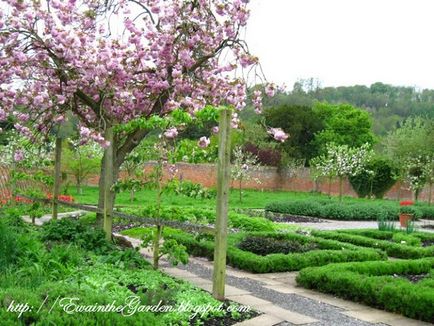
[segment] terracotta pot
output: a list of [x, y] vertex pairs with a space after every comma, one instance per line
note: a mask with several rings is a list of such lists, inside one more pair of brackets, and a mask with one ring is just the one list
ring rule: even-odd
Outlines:
[[399, 218], [400, 223], [401, 227], [407, 227], [408, 223], [413, 219], [413, 214], [404, 213], [400, 213]]

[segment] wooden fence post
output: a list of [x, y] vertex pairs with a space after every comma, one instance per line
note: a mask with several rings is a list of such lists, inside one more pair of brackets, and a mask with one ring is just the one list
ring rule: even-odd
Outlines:
[[219, 300], [224, 300], [226, 268], [227, 234], [228, 205], [230, 177], [230, 141], [231, 119], [231, 111], [227, 109], [220, 111], [219, 132], [218, 167], [217, 178], [217, 196], [215, 234], [214, 267], [213, 268], [213, 297]]
[[112, 207], [111, 203], [112, 199], [111, 193], [112, 189], [111, 189], [113, 182], [113, 127], [107, 127], [105, 134], [105, 140], [111, 143], [105, 150], [105, 158], [104, 189], [104, 217], [103, 228], [105, 232], [107, 240], [112, 241]]
[[61, 177], [61, 162], [62, 142], [62, 138], [58, 137], [56, 137], [55, 146], [55, 155], [54, 178], [53, 195], [52, 200], [52, 219], [55, 220], [58, 218], [58, 197], [60, 193]]

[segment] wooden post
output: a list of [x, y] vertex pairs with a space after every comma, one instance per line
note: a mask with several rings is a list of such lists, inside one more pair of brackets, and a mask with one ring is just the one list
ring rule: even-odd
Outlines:
[[113, 138], [113, 131], [112, 127], [108, 127], [105, 132], [105, 140], [111, 143], [105, 150], [105, 158], [104, 165], [105, 163], [104, 184], [104, 217], [103, 228], [105, 232], [107, 240], [112, 241], [112, 205], [110, 204], [112, 199], [111, 192], [112, 192], [111, 188], [113, 183]]
[[214, 268], [213, 269], [213, 296], [218, 300], [224, 301], [225, 289], [227, 238], [228, 201], [229, 197], [230, 169], [230, 149], [231, 111], [226, 109], [220, 112], [219, 133], [218, 169], [217, 178], [217, 199], [215, 233]]
[[56, 137], [55, 146], [55, 155], [54, 178], [53, 195], [52, 200], [52, 219], [55, 220], [58, 218], [58, 198], [60, 193], [61, 177], [61, 162], [62, 142], [62, 138], [58, 137]]

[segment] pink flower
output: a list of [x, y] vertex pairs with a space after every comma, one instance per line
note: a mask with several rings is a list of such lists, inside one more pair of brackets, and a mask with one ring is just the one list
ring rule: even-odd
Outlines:
[[168, 139], [172, 139], [176, 138], [176, 137], [178, 134], [177, 128], [173, 127], [174, 128], [170, 128], [164, 132], [164, 136]]
[[200, 138], [198, 142], [198, 146], [202, 148], [205, 148], [209, 146], [210, 144], [210, 139], [204, 136]]
[[84, 138], [88, 138], [89, 137], [91, 133], [90, 129], [89, 129], [85, 127], [80, 127], [80, 136]]
[[265, 93], [268, 95], [266, 96], [273, 97], [275, 95], [276, 87], [274, 84], [267, 84], [265, 87]]
[[213, 128], [212, 126], [212, 133], [217, 134], [218, 134], [219, 130], [219, 127], [218, 126], [214, 126]]
[[281, 128], [271, 128], [266, 132], [272, 136], [273, 136], [274, 139], [278, 141], [283, 142], [289, 137]]
[[15, 150], [14, 156], [14, 160], [15, 162], [19, 162], [23, 160], [24, 158], [24, 154], [22, 150], [17, 150], [16, 152]]

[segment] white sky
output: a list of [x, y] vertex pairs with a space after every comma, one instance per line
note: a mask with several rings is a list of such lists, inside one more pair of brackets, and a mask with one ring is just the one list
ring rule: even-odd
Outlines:
[[369, 85], [378, 81], [395, 85], [412, 86], [434, 89], [434, 0], [250, 0], [251, 16], [247, 26], [246, 37], [252, 54], [258, 56], [268, 80], [280, 84], [285, 83], [290, 90], [297, 79], [313, 77], [320, 80], [322, 86], [337, 86], [361, 84]]

